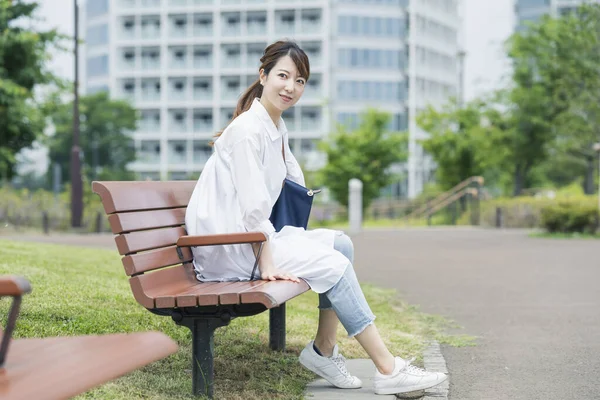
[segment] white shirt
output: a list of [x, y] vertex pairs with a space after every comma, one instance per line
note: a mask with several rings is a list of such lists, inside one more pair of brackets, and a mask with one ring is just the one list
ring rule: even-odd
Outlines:
[[[336, 231], [324, 229], [306, 231], [302, 228], [286, 227], [277, 233], [269, 219], [273, 205], [279, 196], [285, 177], [304, 186], [305, 182], [301, 168], [290, 150], [285, 124], [280, 117], [277, 128], [258, 98], [253, 101], [251, 108], [234, 119], [215, 142], [213, 153], [206, 164], [190, 199], [186, 213], [186, 227], [188, 235], [200, 235], [263, 231], [269, 238], [274, 262], [277, 267], [304, 279], [316, 293], [327, 292], [339, 279], [350, 261], [332, 248]], [[192, 248], [198, 279], [204, 281], [249, 280], [255, 260], [251, 244], [222, 246], [206, 246]], [[282, 153], [282, 140], [285, 148], [285, 162]]]

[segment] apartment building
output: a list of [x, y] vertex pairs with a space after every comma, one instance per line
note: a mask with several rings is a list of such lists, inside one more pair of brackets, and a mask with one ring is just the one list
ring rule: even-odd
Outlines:
[[265, 47], [273, 41], [284, 38], [294, 39], [306, 52], [311, 62], [311, 76], [301, 100], [283, 115], [290, 134], [290, 146], [306, 169], [318, 169], [326, 161], [317, 148], [317, 142], [336, 129], [338, 122], [352, 129], [359, 124], [361, 112], [369, 106], [387, 111], [392, 115], [390, 130], [410, 132], [410, 160], [398, 169], [404, 176], [390, 191], [395, 196], [415, 196], [431, 177], [433, 165], [417, 143], [427, 134], [417, 129], [414, 116], [428, 104], [441, 105], [458, 91], [458, 32], [460, 28], [457, 0], [116, 0], [88, 0], [82, 11], [82, 28], [85, 44], [82, 54], [82, 91], [89, 93], [105, 90], [113, 97], [129, 99], [140, 112], [141, 118], [138, 129], [133, 135], [138, 159], [129, 167], [144, 179], [185, 179], [199, 173], [211, 153], [210, 139], [230, 121], [239, 96], [258, 76], [259, 60]]

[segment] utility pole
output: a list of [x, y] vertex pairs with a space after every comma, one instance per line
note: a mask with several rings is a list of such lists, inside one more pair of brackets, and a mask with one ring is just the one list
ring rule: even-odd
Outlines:
[[594, 144], [593, 148], [597, 153], [598, 151], [599, 167], [599, 178], [598, 197], [598, 211], [600, 215], [600, 142], [597, 142], [599, 143]]
[[71, 226], [75, 228], [81, 227], [83, 207], [83, 198], [81, 168], [81, 151], [79, 143], [80, 135], [79, 106], [79, 101], [78, 88], [79, 84], [78, 57], [79, 38], [78, 37], [79, 21], [78, 23], [79, 12], [77, 0], [73, 0], [74, 4], [74, 87], [73, 114], [73, 138], [71, 154]]

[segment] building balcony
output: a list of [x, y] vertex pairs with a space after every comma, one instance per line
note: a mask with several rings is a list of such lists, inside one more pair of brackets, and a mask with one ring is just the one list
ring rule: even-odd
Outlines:
[[134, 40], [136, 36], [135, 34], [135, 30], [133, 27], [128, 29], [123, 27], [119, 30], [119, 34], [118, 38], [121, 40]]
[[195, 120], [193, 124], [193, 128], [194, 132], [201, 132], [199, 133], [206, 132], [212, 132], [213, 130], [213, 126], [212, 122], [204, 122], [204, 120], [198, 120], [200, 121]]
[[135, 69], [135, 60], [136, 59], [133, 58], [129, 59], [122, 59], [118, 61], [118, 68], [122, 71], [131, 71]]
[[136, 156], [136, 160], [140, 163], [147, 164], [159, 164], [160, 162], [160, 154], [143, 152], [138, 152]]
[[149, 8], [160, 7], [161, 0], [141, 0], [141, 6], [145, 8]]
[[194, 89], [193, 92], [193, 100], [198, 101], [212, 101], [213, 97], [213, 94], [211, 90], [201, 89]]
[[212, 147], [208, 143], [208, 141], [198, 141], [193, 143], [193, 155], [192, 161], [194, 165], [202, 165], [206, 163], [211, 155], [213, 151]]
[[148, 59], [142, 58], [141, 65], [141, 69], [144, 70], [156, 70], [160, 69], [160, 62], [154, 59]]
[[154, 90], [143, 90], [140, 92], [139, 101], [142, 102], [159, 102], [161, 97], [161, 95], [159, 91], [158, 92]]
[[148, 132], [160, 132], [160, 122], [156, 122], [155, 120], [144, 120], [142, 119], [139, 124], [138, 127], [138, 131], [145, 133]]
[[161, 30], [160, 32], [160, 27], [158, 27], [154, 25], [151, 25], [146, 27], [142, 26], [141, 31], [141, 39], [149, 40], [156, 39], [160, 38]]
[[241, 34], [241, 27], [240, 23], [235, 25], [223, 26], [222, 33], [223, 36], [229, 36], [227, 37], [235, 36], [233, 37], [242, 35]]
[[292, 21], [292, 23], [282, 23], [280, 22], [275, 24], [275, 32], [278, 34], [282, 35], [286, 35], [295, 34], [295, 25]]
[[168, 151], [167, 155], [168, 163], [171, 164], [186, 164], [187, 162], [187, 158], [185, 152], [183, 153], [178, 152], [174, 151]]
[[212, 24], [210, 25], [203, 25], [197, 26], [196, 24], [193, 28], [193, 35], [197, 37], [212, 37], [213, 35], [213, 28]]
[[183, 101], [188, 100], [188, 91], [184, 89], [183, 90], [171, 89], [168, 92], [168, 99], [171, 101]]
[[169, 68], [174, 69], [183, 69], [187, 68], [187, 59], [172, 59], [169, 64]]
[[201, 57], [195, 57], [193, 60], [193, 67], [197, 69], [211, 69], [213, 66], [213, 61], [212, 57], [205, 57], [199, 58]]
[[204, 165], [209, 159], [211, 154], [206, 152], [194, 152], [193, 155], [193, 164], [196, 165]]
[[188, 132], [188, 127], [186, 123], [184, 122], [180, 122], [176, 120], [171, 120], [168, 127], [169, 131], [169, 132], [178, 133], [184, 133]]
[[267, 33], [267, 28], [266, 23], [254, 23], [248, 22], [247, 27], [247, 33], [250, 35], [258, 36], [259, 35], [266, 35]]
[[222, 63], [222, 68], [239, 68], [241, 65], [241, 56], [237, 55], [239, 56], [224, 56], [221, 61]]
[[315, 21], [309, 20], [305, 20], [303, 19], [301, 23], [301, 33], [306, 34], [315, 34], [320, 33], [322, 29], [322, 25], [320, 20]]
[[238, 89], [234, 90], [224, 90], [221, 92], [223, 100], [237, 100], [241, 93], [240, 94], [241, 89]]

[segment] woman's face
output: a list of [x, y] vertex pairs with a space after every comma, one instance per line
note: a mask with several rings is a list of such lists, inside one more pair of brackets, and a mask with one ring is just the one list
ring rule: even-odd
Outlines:
[[295, 105], [303, 94], [306, 81], [305, 77], [300, 76], [295, 64], [290, 56], [286, 55], [279, 60], [272, 69], [267, 77], [264, 73], [264, 69], [260, 71], [260, 77], [263, 88], [261, 102], [265, 100], [273, 107], [273, 111], [277, 110], [282, 112]]

